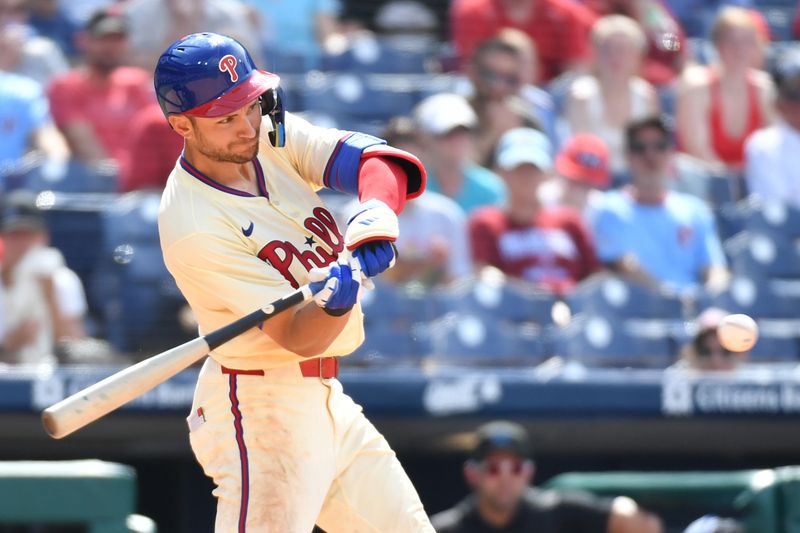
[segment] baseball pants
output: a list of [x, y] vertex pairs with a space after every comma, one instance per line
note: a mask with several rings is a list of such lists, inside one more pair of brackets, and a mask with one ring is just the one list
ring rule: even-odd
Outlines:
[[416, 491], [386, 440], [363, 415], [361, 407], [345, 394], [339, 380], [303, 377], [297, 364], [268, 370], [263, 375], [225, 374], [219, 364], [208, 357], [199, 375], [189, 422], [191, 447], [204, 472], [217, 484], [213, 494], [218, 498], [215, 533], [309, 533], [315, 523], [329, 533], [434, 533]]

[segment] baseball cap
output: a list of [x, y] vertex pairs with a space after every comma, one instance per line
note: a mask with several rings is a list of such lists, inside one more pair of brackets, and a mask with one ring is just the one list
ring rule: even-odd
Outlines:
[[127, 22], [120, 7], [116, 5], [112, 5], [96, 10], [90, 17], [87, 22], [85, 29], [88, 34], [95, 36], [99, 36], [115, 34], [128, 34], [128, 28]]
[[7, 232], [22, 230], [29, 230], [42, 231], [46, 229], [46, 224], [43, 216], [39, 210], [35, 207], [31, 206], [7, 203], [3, 208], [0, 218], [0, 232]]
[[426, 98], [418, 104], [414, 112], [414, 118], [419, 127], [427, 133], [438, 136], [443, 135], [459, 127], [471, 129], [477, 126], [478, 120], [477, 116], [467, 100], [462, 96], [452, 93], [441, 93]]
[[556, 158], [555, 169], [563, 177], [597, 188], [605, 188], [610, 184], [609, 164], [609, 153], [606, 143], [600, 138], [592, 134], [582, 133], [570, 138], [561, 149]]
[[477, 438], [477, 443], [471, 456], [476, 460], [481, 461], [494, 452], [503, 451], [513, 453], [520, 457], [529, 458], [531, 450], [527, 432], [521, 425], [508, 421], [494, 421], [481, 426], [476, 430]]
[[546, 136], [540, 131], [530, 128], [514, 128], [503, 134], [497, 143], [496, 152], [496, 163], [499, 168], [509, 170], [525, 163], [530, 163], [542, 170], [549, 171], [552, 166], [552, 159], [551, 155], [552, 145]]

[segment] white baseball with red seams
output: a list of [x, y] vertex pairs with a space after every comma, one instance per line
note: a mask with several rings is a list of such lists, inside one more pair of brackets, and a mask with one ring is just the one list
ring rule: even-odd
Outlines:
[[733, 352], [742, 352], [750, 350], [755, 344], [758, 338], [758, 327], [755, 321], [749, 316], [745, 314], [733, 314], [725, 316], [721, 321], [717, 329], [718, 339], [723, 347]]

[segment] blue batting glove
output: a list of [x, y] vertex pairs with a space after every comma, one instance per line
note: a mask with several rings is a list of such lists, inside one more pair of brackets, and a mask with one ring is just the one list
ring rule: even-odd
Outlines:
[[309, 272], [310, 288], [314, 295], [314, 302], [332, 316], [341, 316], [350, 310], [357, 302], [360, 285], [360, 274], [351, 270], [350, 265], [334, 263], [325, 268], [314, 268]]
[[355, 249], [352, 254], [359, 262], [363, 273], [368, 277], [373, 277], [390, 268], [394, 265], [396, 255], [394, 246], [390, 241], [384, 240], [377, 240], [362, 244]]

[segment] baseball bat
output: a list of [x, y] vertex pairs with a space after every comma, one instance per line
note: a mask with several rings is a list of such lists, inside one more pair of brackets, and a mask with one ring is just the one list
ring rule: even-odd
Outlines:
[[276, 315], [314, 297], [309, 285], [304, 285], [286, 296], [204, 336], [199, 337], [128, 367], [68, 397], [44, 410], [42, 414], [42, 422], [47, 433], [55, 439], [60, 439], [87, 425], [155, 387], [193, 364], [214, 349]]

